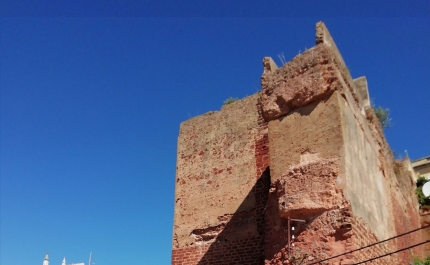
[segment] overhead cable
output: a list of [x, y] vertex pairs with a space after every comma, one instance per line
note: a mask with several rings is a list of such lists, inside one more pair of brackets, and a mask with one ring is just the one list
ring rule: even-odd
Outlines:
[[415, 229], [408, 232], [403, 233], [387, 239], [371, 244], [360, 248], [343, 253], [338, 255], [334, 256], [308, 264], [309, 265], [317, 264], [322, 262], [336, 258], [342, 256], [367, 248], [383, 243], [396, 238], [412, 233], [417, 231], [423, 229], [430, 227], [430, 225]]
[[401, 249], [388, 253], [385, 254], [380, 256], [374, 257], [373, 258], [358, 262], [359, 263], [348, 264], [351, 265], [356, 265], [361, 264], [378, 259], [383, 257], [397, 253], [414, 247], [428, 243], [430, 243], [430, 240], [426, 240], [428, 241], [421, 242], [417, 244]]

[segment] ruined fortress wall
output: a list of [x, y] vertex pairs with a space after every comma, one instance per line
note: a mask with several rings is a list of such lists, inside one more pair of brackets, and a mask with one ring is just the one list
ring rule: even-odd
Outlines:
[[263, 222], [264, 208], [270, 182], [268, 174], [263, 174], [268, 164], [267, 126], [262, 118], [259, 103], [259, 93], [239, 101], [226, 105], [218, 112], [211, 112], [181, 123], [178, 145], [175, 203], [173, 249], [172, 264], [227, 264], [235, 259], [242, 264], [256, 264], [264, 259], [263, 252], [263, 244], [264, 236]]
[[[279, 265], [294, 257], [306, 257], [310, 263], [357, 249], [420, 227], [417, 201], [414, 192], [414, 181], [406, 161], [396, 162], [384, 137], [382, 129], [370, 105], [366, 77], [352, 79], [343, 59], [324, 24], [317, 23], [316, 46], [297, 56], [279, 69], [270, 57], [263, 60], [262, 92], [223, 107], [220, 112], [211, 112], [181, 123], [178, 148], [172, 264], [252, 264]], [[382, 244], [330, 260], [327, 264], [351, 264], [382, 255], [423, 241], [423, 233], [418, 232]], [[408, 264], [414, 256], [423, 256], [423, 247], [418, 247], [376, 260], [371, 264]], [[293, 223], [295, 240], [291, 253], [287, 254], [287, 218], [304, 219], [306, 223]]]
[[[416, 199], [413, 193], [413, 183], [410, 173], [397, 169], [388, 145], [385, 140], [380, 126], [370, 106], [366, 78], [353, 80], [336, 46], [324, 25], [320, 22], [317, 26], [317, 45], [278, 69], [270, 58], [265, 58], [265, 70], [262, 77], [262, 99], [263, 115], [269, 123], [269, 147], [272, 187], [266, 214], [266, 223], [271, 224], [266, 234], [265, 256], [267, 264], [278, 264], [286, 259], [286, 236], [285, 227], [287, 218], [300, 218], [309, 221], [306, 227], [299, 225], [296, 234], [296, 249], [319, 259], [335, 256], [394, 236], [420, 227]], [[371, 258], [423, 241], [419, 232], [381, 245], [335, 259], [330, 261], [346, 264]], [[376, 261], [379, 264], [402, 264], [412, 260], [412, 256], [423, 254], [420, 247]]]

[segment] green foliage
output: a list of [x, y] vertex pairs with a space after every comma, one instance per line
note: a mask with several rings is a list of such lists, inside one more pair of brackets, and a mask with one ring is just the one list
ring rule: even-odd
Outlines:
[[430, 265], [430, 257], [429, 255], [426, 259], [422, 260], [417, 257], [414, 257], [413, 265]]
[[423, 176], [419, 175], [417, 179], [416, 185], [418, 189], [419, 186], [420, 187], [422, 187], [425, 183], [429, 181], [430, 180], [428, 180]]
[[240, 99], [236, 98], [231, 97], [229, 98], [224, 101], [224, 105], [227, 105], [235, 102], [239, 100]]
[[419, 204], [421, 209], [430, 209], [430, 197], [425, 197], [422, 191], [422, 187], [425, 183], [429, 181], [425, 177], [421, 176], [419, 176], [416, 184], [417, 188], [415, 189], [415, 193], [417, 196]]
[[385, 129], [391, 127], [392, 123], [391, 124], [391, 119], [389, 115], [389, 109], [387, 108], [379, 107], [375, 107], [373, 104], [372, 106], [373, 110], [379, 121], [383, 129]]

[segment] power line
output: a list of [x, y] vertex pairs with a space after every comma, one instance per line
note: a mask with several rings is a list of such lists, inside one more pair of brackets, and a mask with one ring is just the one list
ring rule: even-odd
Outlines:
[[393, 237], [377, 242], [360, 248], [346, 252], [341, 254], [324, 259], [313, 263], [307, 264], [310, 265], [316, 264], [332, 259], [349, 254], [363, 249], [371, 247], [375, 245], [383, 243], [396, 238], [412, 233], [417, 231], [423, 229], [430, 227], [430, 225], [429, 225], [418, 228], [405, 233], [397, 235]]
[[371, 261], [387, 256], [393, 254], [415, 247], [421, 245], [428, 243], [430, 243], [430, 240], [426, 240], [428, 241], [421, 242], [417, 244], [401, 249], [398, 250], [393, 252], [387, 253], [383, 255], [379, 256], [363, 261], [361, 261], [357, 263], [349, 264], [352, 265], [356, 265]]

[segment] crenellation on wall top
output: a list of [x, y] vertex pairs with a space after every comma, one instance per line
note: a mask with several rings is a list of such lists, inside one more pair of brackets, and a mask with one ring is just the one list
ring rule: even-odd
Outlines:
[[[263, 65], [264, 71], [261, 79], [262, 89], [262, 101], [263, 115], [267, 121], [275, 119], [287, 114], [295, 109], [325, 98], [330, 95], [335, 91], [339, 91], [342, 94], [349, 94], [349, 103], [358, 107], [364, 116], [364, 108], [367, 104], [368, 93], [364, 93], [366, 89], [358, 91], [346, 65], [339, 51], [328, 30], [322, 21], [316, 24], [316, 45], [295, 57], [279, 69], [270, 57], [263, 58]], [[359, 85], [363, 85], [362, 81]]]
[[371, 103], [370, 104], [370, 99], [369, 95], [368, 88], [367, 80], [365, 76], [360, 77], [355, 79], [353, 79], [354, 85], [358, 94], [359, 94], [362, 100], [361, 102], [362, 104], [361, 105], [363, 108], [370, 107]]
[[330, 33], [324, 23], [321, 21], [316, 24], [316, 45], [323, 44], [329, 46], [335, 55], [336, 56], [337, 66], [341, 72], [344, 78], [350, 85], [353, 93], [361, 107], [363, 104], [363, 98], [360, 92], [358, 92], [355, 86], [348, 68], [347, 67], [345, 62]]
[[273, 72], [278, 69], [278, 67], [271, 57], [264, 57], [263, 60], [264, 73], [263, 74], [266, 72]]
[[336, 58], [339, 64], [339, 67], [343, 70], [349, 73], [349, 72], [344, 61], [342, 56], [337, 47], [327, 28], [323, 22], [320, 22], [316, 23], [316, 45], [324, 44], [325, 45], [329, 46], [331, 49], [335, 54], [337, 58]]

